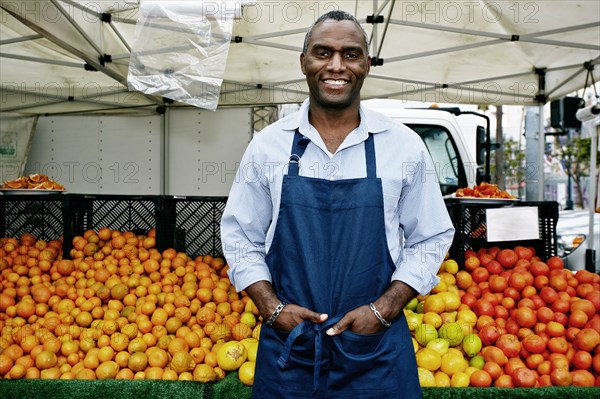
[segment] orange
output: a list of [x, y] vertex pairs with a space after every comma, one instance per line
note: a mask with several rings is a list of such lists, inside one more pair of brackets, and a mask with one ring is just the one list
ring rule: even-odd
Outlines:
[[57, 363], [58, 359], [55, 353], [48, 351], [40, 351], [35, 358], [35, 362], [36, 366], [39, 370], [43, 370], [53, 368]]
[[207, 364], [198, 364], [194, 369], [193, 373], [193, 377], [194, 381], [203, 382], [203, 383], [215, 381], [217, 377], [216, 373], [213, 368]]

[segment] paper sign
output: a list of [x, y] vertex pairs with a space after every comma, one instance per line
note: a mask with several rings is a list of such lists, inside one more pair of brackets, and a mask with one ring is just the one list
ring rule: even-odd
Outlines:
[[538, 212], [538, 207], [505, 207], [501, 208], [490, 208], [486, 209], [487, 238], [487, 242], [512, 241], [540, 239]]

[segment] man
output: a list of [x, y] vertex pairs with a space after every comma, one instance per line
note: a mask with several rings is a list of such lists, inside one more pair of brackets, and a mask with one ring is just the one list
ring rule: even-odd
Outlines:
[[371, 68], [366, 35], [354, 16], [336, 10], [319, 18], [307, 33], [300, 63], [311, 93], [298, 112], [282, 119], [257, 134], [244, 155], [221, 222], [223, 247], [230, 269], [229, 275], [238, 290], [245, 290], [255, 303], [263, 318], [253, 390], [253, 398], [416, 398], [421, 396], [411, 338], [402, 309], [415, 295], [428, 293], [438, 282], [436, 274], [452, 239], [454, 231], [443, 201], [432, 162], [421, 139], [411, 130], [360, 106], [360, 89]]

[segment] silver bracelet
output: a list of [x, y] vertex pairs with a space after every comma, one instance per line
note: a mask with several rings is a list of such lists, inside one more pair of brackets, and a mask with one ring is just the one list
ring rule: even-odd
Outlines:
[[376, 317], [381, 323], [383, 325], [386, 327], [390, 327], [391, 325], [391, 323], [385, 320], [375, 306], [374, 303], [370, 303], [369, 306], [370, 308], [374, 313]]
[[272, 326], [276, 319], [279, 315], [283, 309], [283, 308], [288, 304], [284, 302], [280, 302], [276, 308], [271, 316], [266, 323], [267, 326]]

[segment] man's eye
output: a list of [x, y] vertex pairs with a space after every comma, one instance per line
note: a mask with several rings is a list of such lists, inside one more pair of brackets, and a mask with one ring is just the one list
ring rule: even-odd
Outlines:
[[327, 57], [329, 54], [329, 52], [325, 51], [319, 51], [315, 54], [319, 57]]
[[350, 53], [346, 53], [346, 58], [355, 59], [359, 58], [359, 55], [356, 53], [352, 52]]

